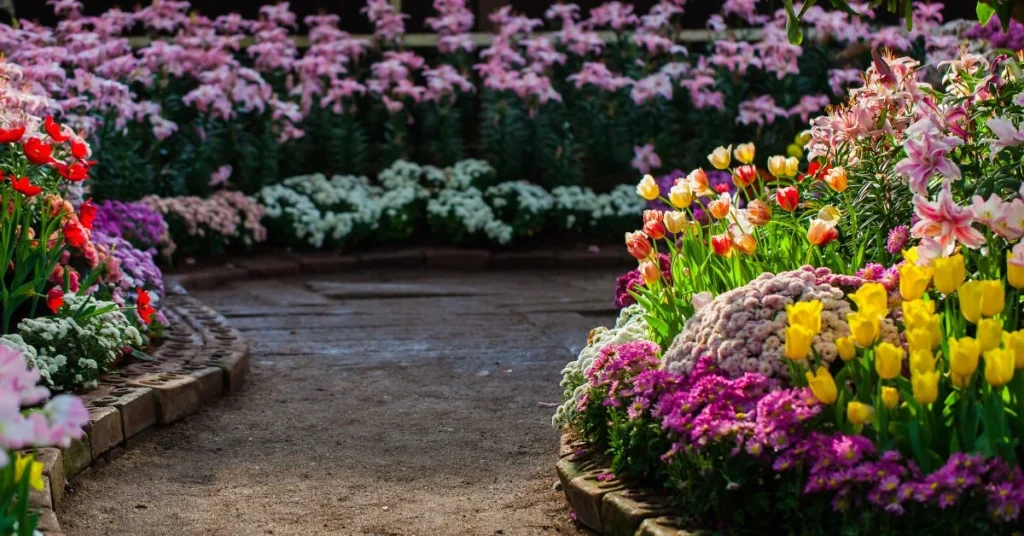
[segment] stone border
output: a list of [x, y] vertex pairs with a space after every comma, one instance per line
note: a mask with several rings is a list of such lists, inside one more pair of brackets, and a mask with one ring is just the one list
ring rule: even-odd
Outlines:
[[50, 536], [63, 535], [55, 513], [65, 497], [65, 484], [93, 467], [101, 467], [137, 444], [160, 426], [170, 424], [195, 413], [204, 405], [241, 388], [249, 371], [249, 342], [220, 315], [186, 292], [180, 285], [168, 284], [162, 310], [168, 319], [167, 338], [153, 353], [153, 361], [135, 363], [101, 377], [98, 387], [81, 396], [90, 413], [90, 422], [85, 428], [86, 434], [67, 448], [45, 448], [37, 450], [38, 459], [44, 463], [44, 491], [31, 493], [30, 503], [40, 511], [38, 530]]
[[556, 467], [561, 487], [575, 514], [577, 522], [604, 536], [699, 536], [707, 533], [688, 530], [680, 518], [672, 516], [675, 512], [666, 495], [632, 482], [616, 478], [597, 477], [611, 474], [610, 464], [607, 457], [591, 448], [586, 442], [576, 440], [569, 431], [562, 434], [559, 458]]
[[287, 253], [230, 259], [222, 265], [198, 269], [167, 276], [189, 289], [211, 289], [239, 279], [284, 277], [305, 274], [320, 274], [352, 271], [360, 269], [403, 268], [420, 268], [467, 271], [567, 268], [583, 269], [592, 268], [635, 268], [636, 261], [621, 247], [608, 247], [596, 252], [581, 250], [556, 251], [552, 250], [503, 251], [495, 252], [479, 249], [448, 249], [426, 248], [383, 250], [351, 255], [345, 255], [322, 252], [306, 253]]

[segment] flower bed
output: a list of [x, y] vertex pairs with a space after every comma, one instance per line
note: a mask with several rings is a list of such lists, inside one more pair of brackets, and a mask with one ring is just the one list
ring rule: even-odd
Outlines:
[[[811, 161], [772, 155], [756, 168], [757, 149], [752, 143], [720, 148], [707, 157], [712, 167], [729, 172], [735, 189], [715, 192], [701, 169], [662, 187], [651, 177], [638, 183], [637, 194], [667, 207], [644, 212], [642, 229], [627, 235], [625, 244], [640, 266], [621, 280], [616, 302], [625, 305], [615, 329], [593, 331], [587, 347], [563, 372], [564, 403], [555, 414], [554, 425], [569, 429], [607, 456], [608, 469], [596, 479], [631, 478], [661, 493], [685, 527], [728, 533], [865, 533], [907, 534], [912, 532], [1009, 534], [1015, 532], [1024, 496], [1021, 449], [1024, 351], [1021, 309], [1024, 267], [1022, 179], [1024, 92], [1020, 57], [986, 56], [965, 52], [948, 64], [940, 86], [927, 85], [913, 60], [876, 53], [862, 88], [851, 90], [849, 103], [811, 121], [811, 129], [799, 139]], [[581, 479], [568, 494], [582, 505], [581, 495], [600, 498], [611, 490]], [[588, 510], [585, 520], [600, 531], [603, 521]], [[698, 221], [696, 207], [708, 216]]]

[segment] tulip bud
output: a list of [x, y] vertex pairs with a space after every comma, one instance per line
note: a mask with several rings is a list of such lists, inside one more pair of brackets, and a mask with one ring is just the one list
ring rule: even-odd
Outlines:
[[855, 341], [853, 336], [845, 336], [835, 340], [835, 342], [839, 356], [844, 361], [850, 361], [856, 357], [856, 350]]
[[1002, 312], [1004, 305], [1004, 295], [1001, 282], [997, 280], [987, 280], [985, 281], [970, 281], [961, 286], [957, 292], [959, 298], [962, 316], [970, 322], [977, 324], [982, 316], [993, 316]]
[[899, 288], [901, 296], [905, 300], [917, 300], [922, 298], [931, 282], [933, 271], [933, 267], [922, 267], [910, 262], [904, 262], [899, 266], [898, 271], [900, 276], [899, 281]]
[[841, 167], [836, 167], [829, 170], [824, 179], [828, 186], [835, 191], [840, 193], [846, 190], [848, 185], [848, 177], [845, 169]]
[[733, 247], [733, 241], [731, 235], [728, 233], [723, 233], [711, 237], [711, 244], [714, 251], [717, 255], [727, 257], [731, 255]]
[[721, 194], [719, 197], [709, 203], [708, 210], [715, 219], [720, 219], [724, 218], [729, 214], [731, 206], [731, 200], [727, 194]]
[[887, 313], [888, 307], [888, 295], [883, 285], [875, 282], [866, 282], [856, 291], [847, 296], [857, 305], [858, 311], [873, 311], [877, 312], [883, 316]]
[[777, 177], [787, 177], [786, 172], [786, 157], [782, 155], [768, 157], [768, 169], [771, 174]]
[[648, 210], [644, 212], [643, 218], [644, 220], [643, 230], [646, 235], [652, 239], [657, 240], [664, 238], [666, 234], [666, 229], [662, 221], [663, 216], [662, 211], [656, 210]]
[[835, 226], [836, 223], [817, 218], [812, 221], [807, 233], [807, 238], [810, 243], [815, 246], [823, 246], [838, 238], [838, 231]]
[[799, 165], [800, 161], [798, 157], [792, 156], [785, 159], [785, 176], [789, 178], [795, 177], [799, 172]]
[[986, 352], [1000, 346], [1003, 332], [1002, 327], [1002, 322], [988, 318], [980, 319], [977, 325], [977, 337], [982, 352]]
[[914, 398], [921, 404], [929, 404], [935, 402], [938, 397], [938, 386], [940, 375], [939, 371], [931, 371], [912, 374], [911, 381]]
[[674, 206], [681, 209], [685, 209], [692, 203], [693, 197], [691, 189], [685, 181], [680, 181], [671, 188], [669, 194], [669, 200]]
[[1024, 242], [1017, 244], [1012, 251], [1007, 253], [1007, 278], [1010, 285], [1016, 289], [1024, 289]]
[[744, 165], [736, 168], [732, 176], [733, 182], [739, 189], [747, 188], [757, 180], [758, 176], [756, 167], [749, 165]]
[[654, 178], [649, 174], [643, 176], [642, 180], [638, 184], [636, 188], [637, 194], [648, 201], [656, 199], [659, 195], [659, 188]]
[[937, 290], [944, 295], [948, 296], [952, 294], [963, 285], [965, 279], [966, 273], [964, 258], [962, 254], [958, 254], [948, 257], [941, 257], [937, 258], [932, 261], [932, 266], [934, 270], [934, 283]]
[[784, 187], [776, 191], [776, 200], [782, 209], [788, 212], [793, 212], [799, 207], [799, 193], [797, 189], [793, 187]]
[[820, 209], [816, 217], [823, 220], [827, 222], [836, 222], [840, 219], [841, 215], [840, 211], [833, 205], [826, 205]]
[[871, 311], [859, 312], [848, 313], [846, 317], [852, 334], [858, 345], [862, 347], [869, 347], [873, 345], [880, 331], [880, 316], [876, 313]]
[[748, 221], [755, 226], [760, 226], [764, 225], [770, 221], [772, 217], [772, 211], [769, 204], [759, 199], [755, 199], [748, 204], [747, 211]]
[[965, 377], [973, 375], [978, 365], [978, 361], [981, 351], [981, 346], [975, 339], [968, 337], [964, 337], [959, 339], [949, 338], [949, 354], [950, 371], [955, 374]]
[[901, 372], [904, 353], [904, 349], [887, 342], [881, 342], [875, 349], [875, 368], [880, 378], [887, 380], [895, 379]]
[[641, 263], [639, 269], [644, 280], [649, 287], [659, 280], [662, 275], [659, 266], [654, 262], [649, 260]]
[[709, 162], [717, 169], [723, 170], [728, 168], [731, 162], [731, 146], [727, 147], [717, 147], [708, 157]]
[[874, 409], [872, 406], [856, 401], [851, 401], [847, 406], [847, 417], [850, 422], [855, 425], [862, 425], [868, 423], [873, 417], [874, 413]]
[[923, 348], [912, 352], [910, 356], [910, 368], [912, 372], [929, 372], [934, 371], [936, 367], [937, 359], [930, 348]]
[[686, 181], [692, 193], [696, 195], [708, 195], [715, 192], [710, 188], [708, 176], [702, 168], [698, 168], [690, 173], [686, 178]]
[[785, 347], [784, 352], [786, 357], [792, 360], [806, 360], [811, 350], [811, 345], [815, 334], [812, 330], [800, 325], [791, 325], [786, 328], [785, 337]]
[[982, 282], [982, 289], [981, 312], [983, 316], [995, 316], [1002, 313], [1005, 307], [1005, 295], [1003, 286], [1001, 281], [997, 280], [987, 280]]
[[1013, 352], [1001, 348], [999, 349], [994, 349], [984, 353], [985, 363], [985, 377], [987, 382], [992, 386], [996, 388], [1000, 388], [1008, 383], [1013, 378], [1015, 361]]
[[820, 300], [809, 300], [786, 305], [786, 312], [788, 325], [800, 325], [808, 329], [815, 335], [819, 333], [821, 329], [822, 320], [821, 316], [823, 311], [824, 305]]
[[756, 238], [749, 234], [742, 234], [734, 240], [735, 247], [746, 255], [752, 255], [756, 251], [757, 243]]
[[820, 366], [813, 375], [811, 372], [804, 373], [813, 395], [822, 403], [828, 405], [835, 403], [838, 397], [838, 391], [834, 379], [826, 367]]
[[932, 350], [932, 334], [927, 328], [921, 327], [910, 329], [905, 330], [908, 347], [911, 353], [918, 350]]
[[685, 227], [687, 223], [686, 213], [673, 211], [664, 213], [664, 225], [668, 231], [675, 234], [681, 232]]
[[802, 158], [804, 153], [802, 147], [796, 144], [791, 144], [787, 146], [787, 155], [793, 158], [800, 159]]
[[734, 152], [734, 154], [737, 160], [744, 164], [750, 164], [754, 161], [755, 155], [755, 145], [752, 143], [745, 143], [737, 146]]
[[628, 252], [636, 259], [642, 261], [647, 259], [652, 254], [652, 246], [647, 236], [641, 231], [637, 231], [633, 233], [626, 233], [625, 237], [625, 241]]
[[881, 398], [885, 406], [889, 409], [895, 409], [899, 403], [899, 393], [896, 388], [888, 386], [883, 386], [881, 390]]

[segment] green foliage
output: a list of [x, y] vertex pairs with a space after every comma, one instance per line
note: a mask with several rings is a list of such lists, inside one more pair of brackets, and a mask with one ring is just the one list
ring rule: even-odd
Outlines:
[[481, 151], [485, 159], [494, 165], [498, 180], [503, 182], [524, 179], [528, 170], [527, 165], [530, 142], [530, 127], [528, 113], [522, 101], [513, 95], [487, 91], [483, 94], [480, 128]]
[[422, 133], [420, 147], [422, 152], [420, 161], [429, 162], [441, 167], [451, 166], [464, 157], [465, 149], [463, 130], [463, 109], [457, 104], [440, 104], [427, 106], [422, 112]]

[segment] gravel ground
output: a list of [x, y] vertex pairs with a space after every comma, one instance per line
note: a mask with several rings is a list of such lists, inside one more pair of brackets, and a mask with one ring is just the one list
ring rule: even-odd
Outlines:
[[474, 274], [377, 271], [326, 277], [243, 282], [197, 294], [255, 341], [249, 385], [240, 393], [210, 405], [195, 416], [157, 432], [114, 462], [79, 477], [58, 516], [68, 535], [241, 535], [272, 534], [475, 535], [580, 534], [571, 522], [564, 496], [554, 489], [558, 434], [550, 425], [551, 405], [560, 399], [559, 372], [585, 342], [589, 328], [614, 321], [611, 300], [615, 274], [604, 272], [498, 272]]

